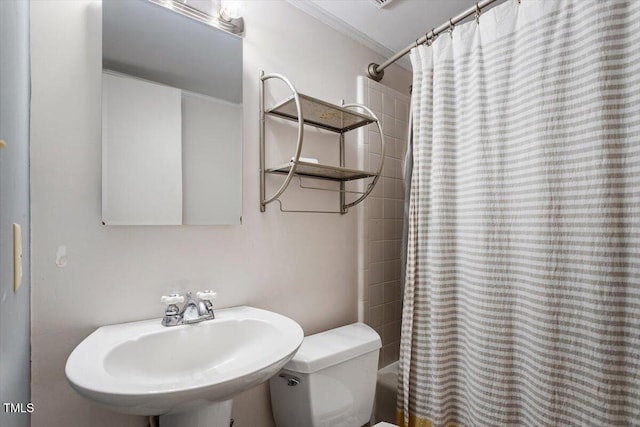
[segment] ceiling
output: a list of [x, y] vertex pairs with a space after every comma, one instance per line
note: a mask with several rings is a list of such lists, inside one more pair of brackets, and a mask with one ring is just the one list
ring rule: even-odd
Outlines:
[[[468, 9], [475, 6], [477, 0], [387, 0], [384, 8], [378, 8], [375, 0], [289, 0], [291, 4], [301, 9], [337, 30], [348, 35], [387, 58], [401, 50], [429, 31]], [[410, 70], [409, 62], [406, 57], [398, 63]]]

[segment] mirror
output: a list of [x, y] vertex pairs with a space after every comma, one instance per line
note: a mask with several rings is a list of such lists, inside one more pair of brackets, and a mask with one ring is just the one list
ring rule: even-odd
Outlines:
[[148, 0], [102, 0], [103, 32], [102, 215], [104, 225], [177, 225], [240, 224], [242, 208], [242, 38], [177, 13]]

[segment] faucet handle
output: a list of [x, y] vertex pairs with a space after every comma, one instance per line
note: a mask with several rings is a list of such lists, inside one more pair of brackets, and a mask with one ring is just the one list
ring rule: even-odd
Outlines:
[[214, 301], [212, 300], [216, 298], [217, 293], [210, 290], [206, 290], [202, 292], [197, 292], [197, 297], [201, 300], [208, 300], [209, 302]]
[[161, 302], [170, 305], [184, 302], [184, 296], [180, 296], [179, 294], [173, 294], [166, 296], [162, 296], [160, 299]]

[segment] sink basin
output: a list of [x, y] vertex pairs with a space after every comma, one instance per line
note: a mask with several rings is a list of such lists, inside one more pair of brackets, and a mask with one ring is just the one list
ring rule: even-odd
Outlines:
[[107, 326], [97, 329], [76, 347], [67, 360], [66, 375], [71, 385], [79, 394], [116, 412], [140, 415], [164, 415], [196, 410], [214, 403], [228, 401], [228, 413], [231, 407], [230, 399], [237, 394], [267, 380], [278, 372], [293, 356], [302, 342], [304, 332], [296, 322], [284, 316], [264, 310], [243, 306], [216, 311], [216, 319], [194, 324], [169, 327], [163, 327], [158, 319]]

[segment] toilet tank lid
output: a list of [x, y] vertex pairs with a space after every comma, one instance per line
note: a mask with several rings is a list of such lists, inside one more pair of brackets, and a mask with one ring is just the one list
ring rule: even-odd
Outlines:
[[362, 323], [355, 323], [349, 325], [305, 337], [302, 344], [291, 361], [286, 364], [284, 368], [291, 371], [301, 373], [312, 373], [373, 351], [378, 351], [382, 345], [379, 335], [370, 327]]

